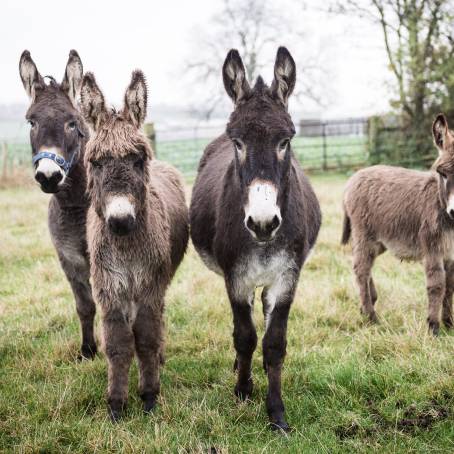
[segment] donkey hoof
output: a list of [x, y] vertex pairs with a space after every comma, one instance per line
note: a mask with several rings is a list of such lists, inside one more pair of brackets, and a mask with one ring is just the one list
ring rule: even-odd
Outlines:
[[437, 321], [429, 321], [429, 332], [433, 334], [434, 336], [438, 336], [439, 334], [440, 323]]
[[273, 421], [270, 421], [270, 426], [271, 430], [275, 431], [279, 431], [284, 433], [288, 433], [292, 431], [292, 429], [288, 424], [283, 418], [278, 419]]
[[78, 358], [79, 360], [88, 359], [94, 359], [97, 353], [97, 348], [96, 344], [82, 344], [79, 357]]
[[141, 398], [143, 402], [143, 406], [144, 412], [148, 414], [152, 412], [154, 409], [156, 405], [157, 400], [157, 396], [156, 393], [150, 392], [146, 392], [141, 394]]
[[112, 422], [115, 423], [119, 422], [123, 414], [125, 407], [126, 406], [124, 402], [118, 399], [109, 399], [108, 404], [109, 415]]
[[251, 398], [253, 390], [253, 383], [252, 379], [250, 379], [245, 383], [237, 384], [234, 391], [236, 396], [239, 400], [244, 401], [248, 400]]
[[443, 323], [446, 328], [449, 329], [453, 328], [454, 324], [453, 319], [452, 317], [445, 317], [447, 318], [443, 318]]

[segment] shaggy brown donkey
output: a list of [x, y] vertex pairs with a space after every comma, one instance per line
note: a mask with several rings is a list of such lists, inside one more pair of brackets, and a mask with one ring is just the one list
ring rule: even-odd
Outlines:
[[127, 400], [129, 368], [135, 351], [138, 359], [140, 376], [139, 389], [146, 413], [153, 409], [160, 387], [159, 368], [162, 357], [164, 296], [167, 288], [184, 255], [188, 240], [188, 212], [180, 176], [174, 168], [154, 160], [150, 146], [140, 129], [146, 116], [147, 90], [143, 73], [135, 70], [125, 95], [123, 111], [109, 110], [92, 74], [84, 75], [81, 93], [82, 108], [86, 121], [95, 131], [88, 143], [85, 157], [88, 177], [88, 190], [91, 200], [87, 223], [87, 235], [91, 267], [91, 276], [95, 299], [101, 307], [106, 356], [108, 361], [108, 403], [111, 417], [114, 421], [119, 418]]
[[97, 348], [95, 343], [93, 326], [95, 313], [95, 306], [89, 281], [89, 263], [86, 239], [86, 217], [88, 206], [88, 200], [86, 194], [86, 174], [83, 158], [88, 134], [88, 130], [77, 108], [77, 103], [83, 75], [82, 63], [76, 51], [71, 49], [62, 83], [58, 84], [52, 77], [47, 85], [40, 74], [28, 51], [22, 53], [19, 65], [20, 75], [25, 89], [32, 102], [25, 116], [31, 125], [30, 134], [33, 161], [35, 168], [35, 179], [39, 184], [43, 192], [53, 194], [49, 202], [48, 222], [52, 240], [62, 267], [71, 286], [75, 299], [82, 330], [81, 357], [91, 358], [96, 354]]
[[453, 327], [452, 298], [454, 290], [454, 138], [448, 127], [447, 121], [443, 114], [435, 119], [433, 126], [434, 141], [440, 152], [440, 156], [434, 166], [436, 172], [424, 172], [380, 165], [364, 169], [356, 173], [348, 182], [344, 196], [344, 204], [345, 216], [342, 243], [346, 244], [351, 236], [353, 251], [353, 266], [360, 292], [362, 311], [373, 322], [377, 320], [374, 306], [377, 299], [377, 293], [371, 274], [371, 270], [376, 257], [389, 249], [400, 259], [422, 261], [425, 267], [429, 305], [428, 325], [433, 334], [438, 334], [440, 323], [440, 311], [442, 307], [442, 318], [446, 327]]
[[263, 287], [262, 300], [266, 323], [266, 331], [263, 341], [263, 361], [269, 382], [266, 404], [272, 428], [289, 430], [284, 413], [284, 406], [281, 395], [281, 372], [286, 351], [286, 336], [288, 315], [295, 293], [301, 268], [316, 240], [321, 222], [319, 205], [315, 195], [292, 151], [290, 141], [296, 131], [287, 109], [287, 102], [294, 88], [296, 76], [295, 64], [288, 50], [281, 47], [278, 51], [274, 71], [275, 77], [270, 88], [259, 77], [253, 89], [248, 85], [242, 60], [236, 50], [231, 50], [224, 63], [223, 74], [225, 89], [236, 105], [228, 123], [226, 133], [208, 145], [200, 162], [197, 179], [194, 186], [190, 211], [191, 234], [194, 245], [206, 264], [224, 277], [233, 315], [234, 328], [233, 335], [236, 352], [235, 369], [239, 372], [235, 392], [239, 398], [246, 399], [252, 395], [251, 360], [258, 341], [252, 317], [255, 287]]

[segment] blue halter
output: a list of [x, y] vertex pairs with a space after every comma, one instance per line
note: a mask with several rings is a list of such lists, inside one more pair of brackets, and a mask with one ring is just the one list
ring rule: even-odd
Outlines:
[[80, 147], [79, 145], [72, 154], [71, 159], [67, 162], [62, 156], [46, 151], [42, 151], [35, 155], [32, 159], [32, 164], [34, 165], [42, 159], [46, 158], [54, 161], [59, 167], [63, 169], [66, 175], [68, 174], [75, 162], [76, 157], [79, 152]]

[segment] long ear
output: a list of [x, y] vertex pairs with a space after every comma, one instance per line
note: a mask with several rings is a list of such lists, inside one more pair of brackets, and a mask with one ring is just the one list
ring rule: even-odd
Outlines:
[[66, 67], [65, 72], [61, 86], [63, 90], [67, 93], [73, 105], [77, 108], [77, 101], [79, 97], [82, 83], [83, 73], [83, 67], [82, 62], [76, 50], [71, 50], [69, 54], [69, 58]]
[[139, 70], [135, 70], [132, 74], [131, 81], [125, 93], [123, 115], [127, 118], [138, 128], [140, 128], [146, 118], [147, 104], [147, 88], [144, 74]]
[[444, 151], [444, 146], [446, 143], [446, 139], [448, 135], [449, 131], [448, 123], [446, 118], [443, 113], [438, 114], [433, 123], [432, 130], [434, 142], [438, 149], [440, 153]]
[[31, 57], [29, 50], [24, 50], [20, 58], [19, 67], [20, 76], [26, 92], [30, 99], [33, 101], [36, 95], [36, 92], [41, 89], [45, 87], [44, 81]]
[[84, 75], [81, 88], [81, 107], [84, 118], [94, 131], [96, 131], [104, 120], [107, 115], [107, 111], [105, 103], [104, 97], [96, 82], [94, 75], [89, 72]]
[[249, 94], [250, 90], [249, 84], [247, 80], [244, 66], [241, 57], [236, 49], [231, 49], [228, 54], [223, 65], [222, 73], [223, 77], [224, 86], [227, 93], [232, 100], [236, 104], [242, 99]]
[[279, 47], [277, 52], [274, 70], [274, 79], [271, 86], [271, 90], [274, 96], [280, 100], [286, 107], [290, 96], [294, 89], [296, 80], [296, 65], [289, 51], [284, 47]]

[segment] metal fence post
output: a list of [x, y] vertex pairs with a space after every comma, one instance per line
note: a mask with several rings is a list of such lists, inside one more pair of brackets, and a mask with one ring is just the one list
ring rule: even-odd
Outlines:
[[327, 170], [327, 149], [326, 130], [326, 122], [323, 122], [322, 125], [322, 146], [323, 148], [322, 167], [324, 171]]

